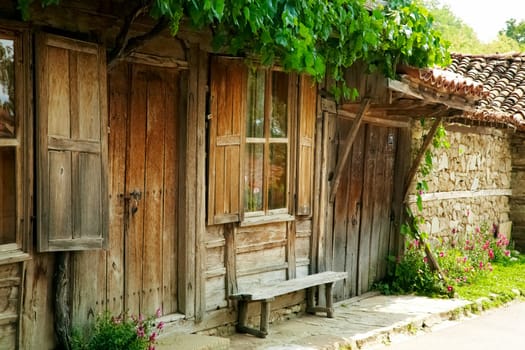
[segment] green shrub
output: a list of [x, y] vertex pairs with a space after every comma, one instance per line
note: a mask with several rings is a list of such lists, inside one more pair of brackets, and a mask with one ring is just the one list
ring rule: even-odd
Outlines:
[[508, 239], [497, 231], [497, 226], [493, 225], [491, 229], [486, 225], [482, 225], [471, 232], [461, 234], [453, 230], [451, 238], [435, 238], [430, 241], [431, 250], [441, 269], [443, 276], [439, 275], [437, 271], [433, 271], [428, 263], [424, 249], [417, 238], [407, 243], [404, 254], [401, 258], [395, 259], [390, 258], [391, 265], [387, 278], [375, 286], [382, 292], [386, 294], [397, 294], [414, 293], [422, 295], [435, 295], [452, 296], [458, 286], [475, 282], [478, 278], [483, 277], [493, 271], [493, 262], [503, 264], [511, 259], [511, 252], [508, 248], [509, 243]]
[[160, 316], [160, 308], [155, 315], [145, 318], [141, 315], [137, 316], [124, 314], [115, 317], [106, 312], [98, 316], [92, 329], [83, 333], [78, 330], [74, 331], [71, 346], [72, 350], [155, 350], [154, 345], [160, 332], [163, 330], [164, 322], [156, 322], [155, 319]]

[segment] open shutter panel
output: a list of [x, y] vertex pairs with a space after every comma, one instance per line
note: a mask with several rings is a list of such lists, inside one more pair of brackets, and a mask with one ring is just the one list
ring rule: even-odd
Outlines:
[[211, 66], [211, 100], [210, 109], [211, 113], [210, 126], [209, 179], [208, 220], [209, 225], [240, 221], [241, 207], [241, 168], [242, 164], [241, 139], [245, 114], [247, 74], [247, 69], [241, 60], [222, 57], [214, 57]]
[[108, 211], [107, 184], [107, 140], [106, 79], [105, 50], [98, 45], [41, 33], [37, 38], [36, 62], [37, 66], [38, 173], [37, 187], [38, 195], [37, 213], [38, 227], [38, 251], [81, 250], [103, 248], [107, 234]]
[[297, 202], [296, 215], [311, 215], [312, 211], [312, 199], [314, 171], [314, 140], [316, 120], [316, 103], [317, 91], [316, 84], [307, 76], [303, 75], [300, 79], [299, 106], [299, 134], [297, 182]]

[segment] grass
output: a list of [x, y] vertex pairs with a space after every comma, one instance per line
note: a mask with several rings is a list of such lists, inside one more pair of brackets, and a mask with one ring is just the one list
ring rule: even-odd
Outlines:
[[472, 284], [457, 286], [456, 291], [460, 298], [472, 301], [476, 301], [482, 298], [486, 298], [483, 303], [484, 308], [501, 304], [509, 301], [517, 297], [518, 290], [522, 297], [525, 296], [525, 255], [519, 255], [515, 261], [510, 261], [502, 263], [494, 263], [492, 272], [479, 277]]

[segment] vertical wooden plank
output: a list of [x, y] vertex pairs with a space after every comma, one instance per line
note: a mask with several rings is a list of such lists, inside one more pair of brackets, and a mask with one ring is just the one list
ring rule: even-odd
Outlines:
[[78, 231], [82, 237], [99, 237], [102, 225], [102, 201], [100, 188], [102, 184], [100, 169], [100, 156], [87, 153], [80, 153], [78, 159], [78, 187], [83, 195], [79, 203], [79, 210], [80, 214]]
[[97, 56], [79, 52], [76, 54], [77, 58], [77, 65], [78, 85], [76, 88], [78, 91], [77, 97], [79, 122], [78, 134], [81, 139], [90, 140], [98, 140], [102, 131], [98, 112], [100, 104], [100, 97], [96, 90], [88, 88], [87, 84], [81, 83], [84, 82], [95, 81], [99, 79], [96, 62]]
[[162, 280], [163, 284], [162, 301], [162, 310], [164, 314], [173, 313], [177, 311], [177, 261], [178, 257], [177, 244], [177, 208], [178, 188], [177, 184], [178, 180], [177, 133], [177, 123], [179, 116], [177, 111], [177, 107], [180, 103], [180, 97], [178, 89], [179, 75], [175, 72], [171, 73], [165, 78], [166, 90], [168, 94], [165, 100], [164, 135], [164, 143], [165, 147], [164, 156], [164, 172], [163, 221], [161, 233], [162, 235]]
[[375, 129], [367, 126], [367, 131], [365, 147], [364, 173], [362, 206], [359, 248], [359, 270], [358, 291], [358, 295], [368, 291], [369, 272], [370, 260], [370, 248], [372, 227], [373, 209], [373, 192], [372, 190], [375, 165], [375, 159], [377, 151], [375, 144]]
[[49, 105], [54, 107], [49, 111], [48, 118], [48, 127], [47, 131], [49, 135], [58, 136], [69, 138], [70, 134], [70, 87], [69, 83], [70, 79], [69, 74], [69, 52], [65, 49], [49, 46], [47, 49], [47, 80], [45, 88], [47, 91], [48, 101]]
[[208, 78], [208, 55], [200, 50], [198, 72], [199, 72], [197, 98], [198, 102], [197, 107], [197, 115], [199, 116], [196, 121], [196, 162], [196, 208], [195, 215], [196, 239], [197, 243], [196, 252], [196, 264], [197, 268], [196, 275], [196, 296], [196, 317], [197, 321], [201, 321], [204, 317], [206, 306], [206, 282], [205, 273], [207, 264], [205, 243], [206, 237], [206, 190], [206, 120], [204, 116], [206, 115], [207, 88]]
[[330, 201], [330, 194], [332, 191], [332, 178], [334, 174], [334, 170], [337, 165], [337, 139], [336, 137], [338, 125], [336, 115], [331, 115], [328, 119], [327, 131], [329, 147], [327, 163], [326, 165], [328, 174], [329, 186], [327, 193], [328, 199], [326, 206], [326, 223], [325, 246], [325, 262], [326, 270], [334, 270], [334, 253], [333, 249], [334, 241], [334, 234], [333, 230], [334, 218], [334, 209], [333, 202]]
[[[342, 171], [341, 180], [341, 184], [336, 194], [335, 200], [333, 204], [334, 208], [333, 243], [333, 271], [345, 271], [346, 265], [347, 228], [348, 222], [347, 213], [348, 211], [347, 207], [348, 203], [349, 189], [351, 184], [350, 179], [351, 159], [349, 159]], [[339, 119], [337, 122], [339, 126], [336, 131], [337, 147], [335, 150], [339, 156], [342, 150], [344, 137], [347, 133], [351, 123]], [[345, 292], [343, 284], [337, 283], [334, 289], [334, 297], [338, 300], [343, 300]]]
[[411, 132], [409, 128], [398, 130], [397, 146], [395, 154], [394, 171], [393, 198], [392, 203], [394, 218], [391, 224], [391, 232], [389, 246], [389, 254], [397, 256], [400, 254], [404, 246], [403, 242], [404, 236], [400, 234], [400, 226], [404, 219], [404, 209], [405, 183], [406, 175], [410, 166], [410, 158], [406, 154], [410, 154], [411, 144]]
[[27, 262], [25, 275], [27, 276], [23, 283], [22, 287], [24, 291], [23, 309], [21, 314], [22, 322], [22, 328], [20, 332], [20, 349], [32, 349], [37, 348], [50, 349], [56, 347], [54, 329], [53, 314], [48, 311], [53, 309], [53, 304], [55, 295], [52, 284], [54, 271], [52, 267], [55, 263], [55, 254], [35, 254], [33, 258]]
[[386, 197], [388, 197], [385, 192], [389, 188], [385, 182], [385, 161], [384, 156], [385, 146], [387, 142], [387, 128], [376, 126], [370, 126], [370, 129], [375, 129], [374, 145], [369, 148], [371, 157], [375, 158], [375, 166], [372, 175], [372, 187], [365, 189], [369, 192], [372, 203], [369, 204], [372, 211], [370, 237], [370, 257], [368, 275], [368, 287], [371, 287], [378, 277], [378, 262], [381, 258], [379, 253], [381, 237], [381, 228], [383, 221], [388, 219], [383, 216], [384, 212], [383, 209]]
[[226, 297], [237, 292], [238, 290], [237, 275], [236, 258], [237, 260], [236, 251], [236, 227], [232, 224], [224, 224], [225, 250], [225, 256], [226, 278]]
[[162, 303], [162, 223], [163, 213], [162, 208], [163, 196], [164, 160], [164, 120], [167, 116], [164, 107], [164, 102], [170, 97], [166, 93], [165, 87], [160, 76], [160, 72], [154, 71], [150, 68], [147, 79], [147, 114], [145, 148], [145, 163], [144, 190], [142, 202], [144, 209], [144, 221], [143, 225], [144, 235], [143, 243], [144, 247], [142, 262], [143, 266], [142, 298], [141, 312], [145, 314], [154, 314], [156, 309], [160, 307]]
[[195, 265], [196, 239], [195, 215], [196, 207], [195, 197], [196, 189], [196, 158], [194, 153], [196, 149], [196, 124], [199, 117], [197, 113], [198, 75], [198, 62], [199, 50], [197, 46], [193, 45], [188, 52], [188, 59], [190, 66], [188, 77], [188, 89], [186, 105], [187, 105], [187, 112], [181, 126], [180, 142], [182, 157], [180, 165], [182, 170], [179, 187], [181, 191], [179, 198], [179, 246], [180, 257], [179, 264], [179, 278], [178, 293], [180, 300], [179, 308], [188, 317], [193, 317], [195, 314], [195, 297], [196, 269]]
[[312, 232], [310, 240], [310, 264], [309, 273], [315, 273], [319, 270], [318, 261], [319, 253], [320, 227], [322, 204], [321, 186], [322, 180], [322, 172], [323, 142], [323, 114], [320, 110], [320, 103], [318, 100], [318, 112], [317, 110], [318, 115], [315, 122], [315, 138], [314, 175], [314, 181], [313, 198], [316, 198], [313, 202]]
[[105, 252], [102, 250], [89, 251], [71, 252], [71, 281], [72, 319], [71, 323], [73, 327], [84, 327], [88, 324], [92, 324], [95, 320], [97, 315], [105, 310], [106, 290], [106, 276], [105, 272], [106, 262]]
[[411, 128], [401, 128], [398, 132], [397, 146], [395, 156], [394, 172], [393, 197], [392, 202], [394, 218], [393, 222], [391, 224], [391, 233], [389, 247], [389, 253], [398, 257], [404, 249], [404, 235], [400, 235], [401, 226], [405, 219], [406, 209], [404, 202], [405, 196], [405, 183], [411, 163], [411, 157], [405, 156], [412, 153], [412, 135]]
[[347, 234], [346, 257], [346, 267], [345, 269], [348, 273], [348, 277], [345, 282], [345, 292], [347, 297], [352, 297], [357, 295], [357, 288], [359, 276], [359, 242], [361, 222], [362, 197], [363, 193], [364, 157], [364, 147], [365, 142], [366, 128], [361, 128], [357, 136], [353, 146], [349, 179], [350, 185], [347, 209], [347, 214], [348, 222], [346, 236]]
[[319, 213], [317, 241], [318, 245], [317, 253], [317, 271], [322, 272], [327, 270], [325, 248], [326, 247], [327, 221], [326, 217], [328, 200], [328, 168], [327, 170], [329, 154], [329, 135], [328, 126], [330, 117], [328, 113], [323, 113], [323, 119], [322, 123], [323, 127], [323, 134], [321, 143], [322, 147], [320, 164], [321, 164], [319, 199]]
[[109, 159], [108, 170], [110, 175], [109, 180], [109, 232], [107, 256], [107, 309], [113, 314], [118, 314], [124, 311], [124, 218], [127, 214], [124, 209], [126, 147], [127, 139], [126, 134], [128, 118], [129, 65], [125, 64], [120, 64], [112, 70], [109, 76], [109, 125], [110, 129], [109, 146]]
[[[145, 134], [147, 119], [147, 84], [144, 74], [138, 66], [133, 66], [132, 71], [130, 109], [130, 116], [128, 128], [128, 136], [126, 168], [126, 192], [137, 190], [143, 192], [145, 172], [144, 168], [145, 160]], [[144, 204], [131, 198], [128, 212], [129, 222], [129, 231], [125, 233], [125, 290], [126, 294], [124, 308], [131, 313], [139, 313], [141, 308], [142, 280], [143, 273], [142, 268], [144, 236], [143, 232], [144, 218]], [[133, 213], [132, 207], [136, 207], [136, 212]]]
[[384, 200], [382, 202], [382, 218], [380, 229], [380, 241], [378, 267], [377, 269], [378, 273], [377, 278], [381, 279], [386, 276], [387, 268], [387, 261], [389, 254], [389, 247], [391, 231], [391, 221], [394, 177], [394, 165], [397, 140], [398, 130], [394, 128], [387, 128], [387, 138], [383, 152], [385, 167], [385, 188], [383, 192], [385, 196]]
[[53, 239], [64, 239], [71, 238], [71, 230], [73, 226], [72, 219], [72, 182], [71, 184], [72, 175], [71, 152], [49, 152], [49, 168], [47, 169], [49, 181], [49, 193], [54, 195], [48, 204], [49, 220], [49, 224], [48, 229], [50, 234]]
[[286, 257], [288, 266], [287, 271], [287, 279], [294, 279], [296, 276], [296, 251], [295, 247], [296, 235], [296, 221], [291, 221], [286, 223], [286, 239], [287, 243], [286, 252]]

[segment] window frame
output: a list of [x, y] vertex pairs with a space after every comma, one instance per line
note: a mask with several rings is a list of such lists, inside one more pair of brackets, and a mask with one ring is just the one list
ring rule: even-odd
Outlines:
[[[248, 110], [248, 70], [255, 67], [246, 65], [242, 58], [228, 56], [214, 55], [210, 57], [209, 94], [207, 122], [208, 146], [207, 161], [208, 165], [207, 182], [207, 224], [211, 226], [230, 223], [240, 226], [245, 226], [292, 221], [298, 216], [305, 218], [313, 215], [313, 191], [315, 131], [317, 123], [318, 100], [317, 85], [309, 76], [288, 72], [288, 142], [287, 153], [288, 160], [286, 172], [287, 199], [286, 208], [248, 215], [245, 209], [245, 181], [253, 178], [251, 173], [245, 169], [246, 155], [246, 138], [249, 119], [261, 120], [260, 116], [255, 117]], [[260, 130], [250, 127], [250, 134], [261, 136]], [[279, 66], [265, 69], [273, 71], [284, 71]], [[261, 183], [258, 176], [257, 184]]]
[[[294, 203], [296, 175], [294, 166], [296, 158], [296, 141], [297, 107], [299, 102], [297, 88], [298, 90], [298, 75], [292, 72], [285, 72], [283, 68], [278, 66], [267, 68], [259, 66], [252, 68], [265, 71], [264, 114], [265, 118], [264, 167], [270, 166], [269, 155], [270, 144], [287, 143], [286, 186], [286, 203], [285, 207], [276, 209], [268, 209], [269, 181], [269, 170], [264, 168], [263, 173], [264, 189], [263, 210], [254, 212], [248, 212], [245, 210], [244, 195], [241, 197], [239, 226], [243, 227], [269, 223], [295, 221]], [[281, 138], [270, 138], [269, 123], [272, 111], [271, 111], [273, 87], [272, 80], [274, 72], [279, 72], [286, 73], [288, 78], [287, 115], [287, 133], [286, 142], [276, 141]], [[243, 133], [241, 136], [241, 164], [242, 169], [240, 183], [242, 189], [244, 190], [245, 186], [244, 170], [245, 152], [246, 145], [250, 143], [243, 127]], [[247, 113], [242, 122], [246, 126]], [[250, 108], [245, 100], [247, 106], [246, 111]]]
[[15, 136], [11, 138], [0, 138], [0, 147], [15, 147], [15, 167], [16, 195], [15, 214], [16, 218], [15, 231], [15, 242], [0, 244], [0, 265], [13, 263], [30, 259], [30, 255], [32, 244], [32, 209], [31, 200], [33, 188], [32, 165], [33, 134], [32, 123], [32, 83], [30, 70], [31, 64], [31, 35], [27, 27], [21, 24], [0, 22], [0, 38], [14, 41], [14, 53], [15, 105]]
[[[264, 121], [263, 137], [248, 137], [245, 131], [241, 139], [242, 157], [242, 165], [246, 159], [245, 151], [248, 144], [256, 144], [263, 145], [263, 168], [262, 172], [263, 180], [263, 199], [262, 210], [254, 211], [247, 211], [245, 205], [245, 195], [241, 199], [241, 225], [252, 222], [267, 221], [285, 221], [293, 219], [293, 208], [291, 205], [293, 193], [293, 183], [291, 173], [293, 168], [291, 165], [294, 158], [293, 152], [294, 132], [293, 125], [296, 117], [293, 112], [293, 105], [298, 102], [294, 95], [295, 84], [292, 83], [296, 77], [294, 73], [286, 73], [288, 86], [287, 89], [287, 99], [286, 112], [287, 116], [286, 127], [286, 137], [271, 137], [271, 133], [270, 129], [271, 125], [273, 98], [273, 80], [275, 72], [283, 73], [283, 70], [278, 67], [271, 68], [257, 68], [247, 75], [249, 80], [249, 74], [253, 74], [256, 70], [264, 72], [265, 83], [264, 100], [264, 109], [263, 113]], [[286, 144], [286, 191], [285, 206], [281, 208], [269, 209], [270, 177], [270, 146], [276, 144]], [[245, 173], [241, 173], [241, 185], [243, 189], [246, 189]], [[249, 114], [245, 114], [243, 123], [246, 125]], [[251, 109], [247, 102], [247, 110]]]

